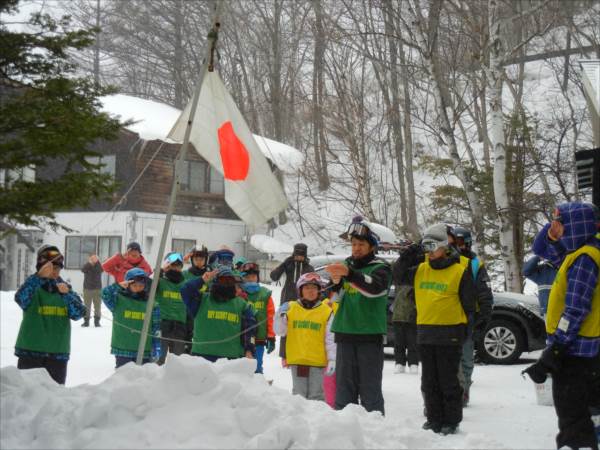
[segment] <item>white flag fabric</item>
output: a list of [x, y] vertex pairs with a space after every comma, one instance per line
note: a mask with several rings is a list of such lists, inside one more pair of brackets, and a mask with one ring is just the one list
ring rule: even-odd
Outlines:
[[[210, 165], [223, 174], [225, 186], [225, 200], [234, 212], [248, 225], [257, 226], [263, 224], [287, 207], [287, 200], [283, 189], [271, 170], [269, 164], [259, 148], [248, 126], [216, 71], [206, 72], [202, 84], [197, 108], [191, 128], [190, 139], [196, 150]], [[190, 101], [169, 133], [168, 138], [179, 142], [183, 141], [192, 105]]]

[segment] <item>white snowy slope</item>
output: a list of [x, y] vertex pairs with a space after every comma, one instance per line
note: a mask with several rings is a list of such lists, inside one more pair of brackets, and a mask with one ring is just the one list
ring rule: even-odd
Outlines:
[[[354, 406], [337, 413], [323, 403], [305, 400], [291, 394], [291, 374], [282, 368], [276, 352], [265, 356], [265, 378], [274, 380], [270, 387], [262, 376], [253, 374], [253, 364], [243, 360], [213, 364], [189, 356], [169, 357], [165, 366], [126, 366], [114, 372], [114, 358], [109, 354], [111, 326], [110, 314], [105, 310], [101, 328], [81, 328], [79, 321], [72, 325], [72, 350], [66, 388], [54, 384], [43, 370], [17, 371], [13, 349], [21, 318], [21, 311], [13, 300], [14, 292], [2, 292], [0, 296], [0, 448], [456, 448], [511, 448], [528, 449], [553, 448], [557, 422], [552, 407], [537, 406], [533, 384], [519, 376], [524, 364], [509, 366], [476, 366], [471, 394], [473, 403], [465, 410], [459, 435], [443, 437], [421, 429], [423, 418], [419, 376], [393, 373], [393, 360], [386, 359], [383, 382], [386, 418]], [[278, 304], [279, 288], [275, 287], [274, 300]]]

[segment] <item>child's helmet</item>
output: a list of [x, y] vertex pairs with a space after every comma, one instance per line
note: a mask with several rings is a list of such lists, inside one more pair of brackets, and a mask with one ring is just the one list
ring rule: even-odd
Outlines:
[[308, 284], [313, 284], [322, 289], [325, 285], [325, 283], [318, 273], [314, 272], [310, 272], [300, 276], [296, 284], [296, 287], [298, 295], [301, 296], [302, 287]]

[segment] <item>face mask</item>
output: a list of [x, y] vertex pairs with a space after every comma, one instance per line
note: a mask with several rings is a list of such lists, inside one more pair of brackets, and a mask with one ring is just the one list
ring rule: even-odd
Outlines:
[[242, 287], [246, 292], [251, 294], [254, 293], [258, 292], [260, 289], [260, 284], [257, 282], [243, 282]]
[[164, 273], [166, 278], [170, 281], [177, 283], [181, 282], [183, 279], [183, 275], [181, 271], [170, 269], [172, 270], [169, 270]]

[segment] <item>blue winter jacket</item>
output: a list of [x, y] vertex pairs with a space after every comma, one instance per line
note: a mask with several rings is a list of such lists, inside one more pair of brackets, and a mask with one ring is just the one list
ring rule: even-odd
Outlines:
[[541, 314], [546, 315], [548, 299], [551, 287], [557, 272], [557, 268], [547, 261], [543, 261], [540, 257], [536, 255], [528, 260], [524, 265], [522, 272], [523, 276], [537, 284], [538, 292], [538, 301], [540, 306]]

